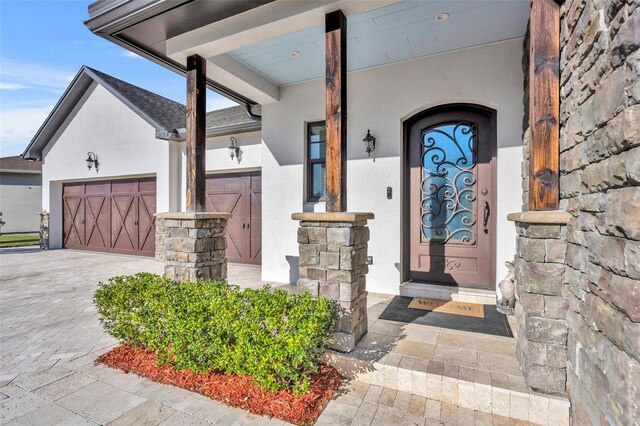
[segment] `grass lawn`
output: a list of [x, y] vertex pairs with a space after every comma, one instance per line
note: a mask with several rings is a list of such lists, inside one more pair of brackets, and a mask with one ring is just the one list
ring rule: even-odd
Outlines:
[[39, 233], [31, 233], [29, 234], [10, 234], [0, 235], [0, 248], [9, 247], [17, 247], [37, 245], [39, 244]]

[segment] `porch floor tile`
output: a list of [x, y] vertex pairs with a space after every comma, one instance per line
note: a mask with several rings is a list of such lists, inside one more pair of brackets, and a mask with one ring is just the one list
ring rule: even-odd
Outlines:
[[[393, 413], [387, 411], [396, 407], [398, 398], [406, 399], [407, 411], [411, 405], [414, 414], [416, 410], [416, 398], [424, 398], [424, 418], [427, 424], [431, 421], [457, 424], [475, 418], [479, 423], [510, 424], [546, 424], [539, 419], [547, 419], [549, 415], [529, 407], [547, 406], [560, 407], [568, 422], [568, 403], [566, 399], [532, 392], [526, 385], [516, 358], [516, 347], [514, 338], [453, 330], [413, 323], [401, 323], [378, 318], [394, 296], [384, 294], [368, 293], [368, 312], [369, 330], [351, 353], [327, 352], [325, 359], [344, 375], [356, 381], [372, 385], [363, 400], [379, 405], [372, 421], [392, 421], [398, 410]], [[371, 418], [371, 409], [364, 410], [355, 415], [358, 423]], [[376, 388], [381, 390], [371, 394]]]

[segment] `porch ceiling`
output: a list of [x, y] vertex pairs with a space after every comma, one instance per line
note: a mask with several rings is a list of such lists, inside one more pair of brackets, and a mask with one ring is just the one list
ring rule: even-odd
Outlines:
[[[85, 23], [93, 32], [177, 72], [185, 73], [187, 56], [197, 54], [207, 59], [207, 74], [209, 87], [240, 102], [265, 104], [279, 100], [279, 86], [322, 77], [325, 71], [324, 54], [324, 16], [340, 8], [348, 18], [348, 70], [352, 71], [524, 36], [529, 13], [530, 0], [245, 0], [99, 0], [89, 7], [90, 17]], [[441, 22], [434, 19], [440, 13], [449, 13], [449, 18]], [[297, 58], [290, 56], [292, 50], [301, 53]]]
[[[497, 1], [475, 0], [453, 1], [405, 0], [393, 4], [348, 17], [348, 71], [354, 71], [387, 64], [524, 36], [529, 15], [530, 0], [503, 0]], [[228, 55], [278, 86], [324, 77], [325, 71], [324, 54], [325, 35], [323, 25], [291, 33], [248, 46], [233, 50]], [[448, 12], [449, 18], [443, 21], [436, 20], [436, 15]], [[291, 57], [292, 50], [300, 53], [298, 57]], [[214, 56], [208, 59], [215, 62], [219, 58]]]

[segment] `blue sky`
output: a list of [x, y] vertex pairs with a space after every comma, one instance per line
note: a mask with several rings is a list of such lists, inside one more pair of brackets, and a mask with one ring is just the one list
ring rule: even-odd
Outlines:
[[[91, 33], [82, 23], [88, 16], [87, 7], [92, 1], [78, 0], [55, 1], [13, 0], [0, 0], [0, 156], [18, 155], [22, 152], [82, 65], [87, 65], [111, 75], [182, 103], [185, 101], [185, 78], [136, 55]], [[212, 110], [234, 105], [232, 101], [208, 91], [207, 109]]]

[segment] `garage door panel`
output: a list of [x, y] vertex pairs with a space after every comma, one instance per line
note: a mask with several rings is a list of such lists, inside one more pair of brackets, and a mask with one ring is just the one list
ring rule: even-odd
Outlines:
[[64, 247], [133, 254], [153, 255], [155, 250], [155, 240], [156, 186], [154, 178], [145, 178], [64, 184], [63, 189], [63, 234]]
[[207, 194], [207, 198], [209, 202], [210, 211], [215, 212], [234, 212], [239, 213], [238, 208], [242, 203], [240, 202], [243, 195], [242, 193], [232, 192], [220, 192], [218, 193], [211, 193]]
[[262, 222], [261, 193], [255, 192], [251, 192], [250, 215], [250, 247], [249, 251], [252, 261], [259, 264], [261, 260], [261, 248]]
[[261, 175], [251, 175], [250, 177], [249, 175], [250, 181], [250, 189], [252, 192], [256, 192], [261, 193]]
[[155, 194], [156, 192], [156, 180], [154, 179], [140, 179], [139, 182], [139, 186], [138, 190], [140, 193], [147, 192]]
[[155, 218], [156, 194], [142, 194], [139, 196], [138, 215], [139, 219], [138, 228], [138, 243], [140, 251], [147, 254], [153, 254], [155, 250]]
[[109, 207], [106, 196], [102, 195], [94, 195], [85, 197], [85, 225], [86, 243], [87, 247], [94, 249], [105, 249], [109, 247], [109, 235], [110, 231], [109, 222], [109, 216], [107, 211]]
[[109, 186], [110, 188], [109, 182], [87, 182], [85, 185], [85, 189], [84, 194], [88, 195], [91, 194], [101, 194], [105, 195], [109, 193]]
[[84, 194], [84, 190], [85, 184], [83, 183], [69, 183], [64, 185], [63, 190], [63, 195], [65, 196], [78, 195], [82, 195]]
[[135, 251], [137, 247], [136, 227], [134, 223], [136, 213], [134, 203], [135, 197], [127, 195], [112, 195], [111, 212], [112, 248], [119, 251]]
[[84, 226], [83, 222], [84, 214], [84, 199], [80, 196], [68, 196], [63, 199], [64, 211], [64, 218], [67, 220], [63, 220], [63, 235], [64, 245], [70, 248], [78, 248], [84, 246]]
[[229, 262], [234, 263], [246, 263], [259, 264], [261, 259], [261, 179], [259, 174], [254, 173], [245, 174], [216, 175], [207, 177], [206, 188], [206, 210], [213, 212], [230, 212], [233, 216], [228, 220], [227, 231], [227, 250], [226, 255]]

